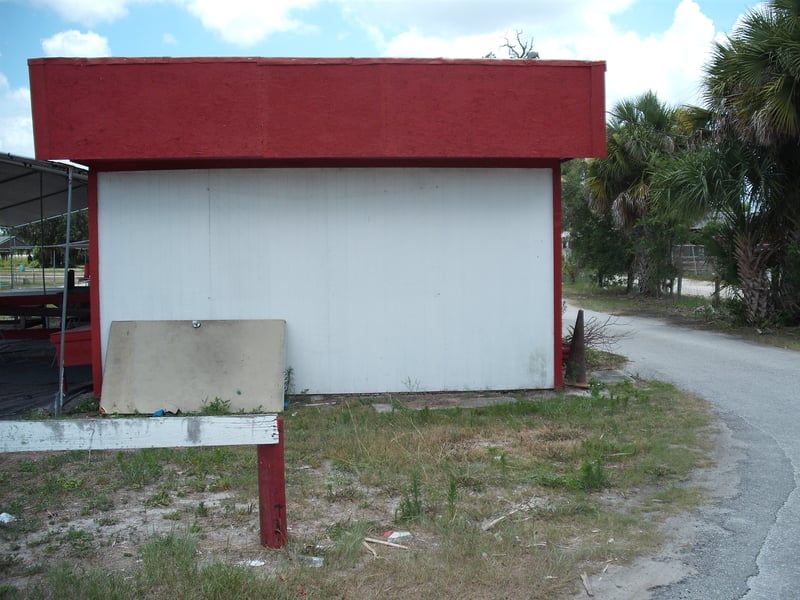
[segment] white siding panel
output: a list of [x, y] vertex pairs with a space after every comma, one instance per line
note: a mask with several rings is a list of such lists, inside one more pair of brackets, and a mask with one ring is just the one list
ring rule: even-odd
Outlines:
[[99, 181], [100, 277], [103, 348], [111, 320], [214, 319], [285, 319], [287, 324], [287, 366], [293, 367], [297, 389], [317, 393], [345, 393], [420, 390], [547, 388], [554, 386], [552, 171], [543, 169], [255, 169], [101, 174]]

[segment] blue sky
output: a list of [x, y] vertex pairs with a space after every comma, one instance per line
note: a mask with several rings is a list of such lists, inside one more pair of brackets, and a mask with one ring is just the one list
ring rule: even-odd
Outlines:
[[50, 56], [374, 56], [479, 58], [492, 51], [504, 58], [503, 40], [521, 30], [525, 39], [534, 38], [534, 46], [543, 59], [607, 60], [607, 106], [650, 89], [671, 104], [697, 103], [704, 64], [713, 40], [723, 38], [753, 2], [731, 0], [0, 0], [0, 152], [33, 157], [33, 145], [27, 58]]

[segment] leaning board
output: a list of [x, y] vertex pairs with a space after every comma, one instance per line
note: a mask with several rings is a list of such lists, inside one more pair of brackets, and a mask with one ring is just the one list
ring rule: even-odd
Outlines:
[[101, 397], [101, 406], [107, 413], [150, 414], [159, 410], [184, 413], [197, 412], [216, 399], [227, 402], [232, 412], [276, 413], [283, 409], [285, 320], [205, 320], [201, 321], [116, 321], [111, 323]]

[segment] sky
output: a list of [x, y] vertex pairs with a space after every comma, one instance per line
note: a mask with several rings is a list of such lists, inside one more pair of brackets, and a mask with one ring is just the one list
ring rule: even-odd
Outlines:
[[700, 104], [703, 72], [714, 41], [722, 41], [748, 9], [756, 4], [750, 0], [0, 0], [0, 152], [34, 158], [27, 59], [40, 57], [169, 56], [358, 57], [413, 57], [480, 58], [493, 51], [499, 59], [508, 56], [503, 44], [520, 34], [545, 59], [606, 60], [606, 106], [609, 110], [616, 101], [654, 90], [662, 101], [672, 105]]

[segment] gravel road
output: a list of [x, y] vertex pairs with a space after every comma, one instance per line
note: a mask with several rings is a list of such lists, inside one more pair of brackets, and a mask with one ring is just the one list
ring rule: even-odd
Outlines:
[[[800, 400], [800, 353], [759, 345], [732, 336], [677, 327], [657, 318], [618, 317], [613, 328], [628, 333], [615, 350], [629, 358], [628, 372], [641, 377], [671, 382], [712, 402], [721, 421], [716, 468], [697, 474], [711, 491], [711, 502], [692, 518], [672, 519], [665, 524], [671, 539], [658, 556], [644, 558], [629, 567], [610, 570], [593, 581], [594, 597], [615, 600], [672, 599], [779, 600], [800, 598], [800, 494], [798, 484], [800, 469]], [[563, 323], [574, 323], [577, 309], [569, 306]], [[604, 314], [585, 310], [585, 318], [607, 318]]]

